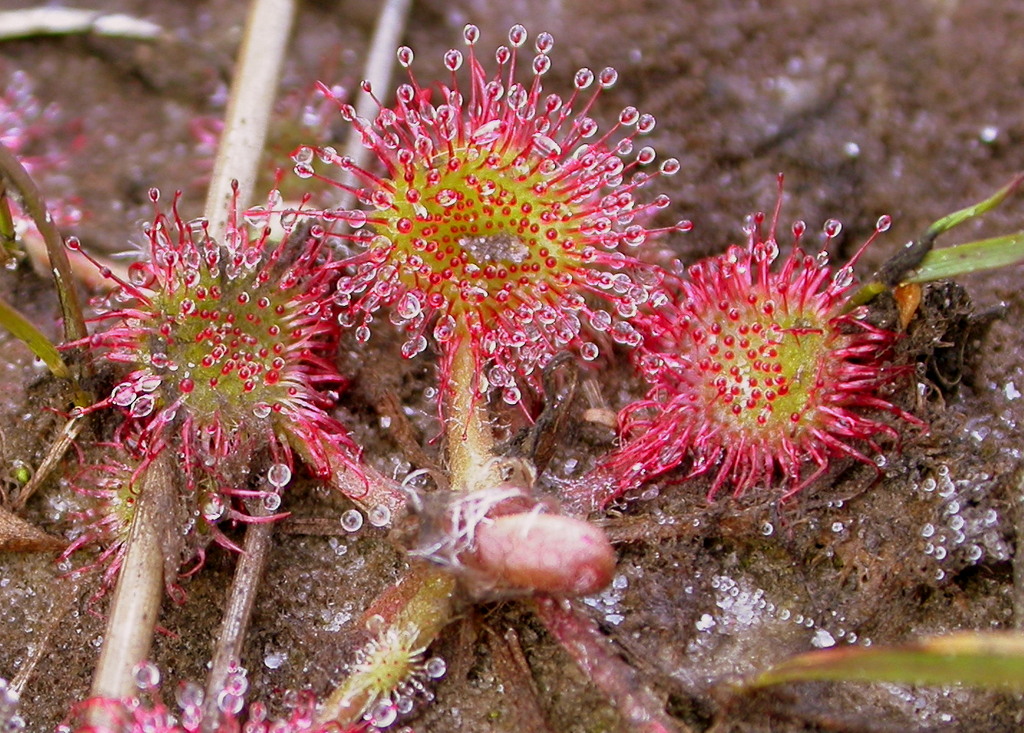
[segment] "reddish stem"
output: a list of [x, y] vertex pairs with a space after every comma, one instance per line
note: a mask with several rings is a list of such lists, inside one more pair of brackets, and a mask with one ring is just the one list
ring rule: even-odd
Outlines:
[[690, 730], [682, 723], [673, 719], [665, 713], [663, 704], [645, 685], [637, 671], [623, 660], [616, 651], [611, 640], [602, 634], [594, 621], [575, 611], [568, 603], [550, 598], [536, 598], [532, 604], [535, 612], [552, 635], [571, 656], [581, 670], [609, 699], [622, 717], [628, 730], [645, 733], [685, 733]]

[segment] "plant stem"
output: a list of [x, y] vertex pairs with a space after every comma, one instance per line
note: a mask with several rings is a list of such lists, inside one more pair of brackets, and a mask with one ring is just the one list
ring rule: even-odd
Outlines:
[[[363, 77], [377, 92], [389, 86], [396, 60], [395, 49], [404, 33], [411, 0], [384, 0], [371, 43]], [[365, 167], [371, 152], [362, 144], [360, 134], [353, 129], [347, 139], [344, 152], [353, 162], [356, 167]], [[373, 119], [377, 112], [376, 102], [368, 95], [360, 95], [356, 105], [356, 115], [368, 119]], [[350, 209], [354, 203], [355, 195], [343, 188], [338, 203], [338, 209]], [[355, 181], [354, 173], [345, 172], [339, 182], [351, 186]]]
[[[220, 709], [217, 703], [218, 694], [224, 689], [231, 665], [240, 659], [243, 641], [250, 621], [257, 590], [268, 558], [274, 527], [272, 522], [257, 522], [249, 525], [246, 530], [242, 553], [235, 571], [227, 606], [222, 622], [205, 692], [202, 730], [207, 733], [217, 730], [220, 720]], [[255, 517], [265, 514], [261, 502], [250, 502], [250, 509]]]
[[[119, 699], [136, 693], [133, 668], [148, 657], [158, 612], [162, 598], [165, 555], [164, 539], [176, 530], [171, 525], [177, 499], [173, 477], [176, 470], [170, 449], [155, 458], [138, 480], [141, 482], [125, 553], [111, 605], [102, 649], [93, 679], [91, 696]], [[101, 726], [103, 721], [92, 721]]]
[[5, 146], [0, 143], [0, 172], [19, 192], [27, 212], [32, 218], [45, 242], [50, 261], [51, 270], [57, 290], [63, 319], [64, 336], [66, 341], [74, 341], [86, 337], [87, 333], [80, 302], [74, 283], [71, 268], [63, 240], [46, 207], [45, 202], [35, 182], [14, 154]]
[[238, 200], [242, 206], [248, 205], [254, 192], [259, 163], [267, 135], [271, 113], [296, 7], [296, 0], [253, 0], [248, 15], [242, 44], [235, 71], [223, 134], [219, 146], [205, 207], [211, 237], [219, 242], [223, 238], [234, 194], [232, 182], [238, 181]]
[[681, 733], [691, 730], [682, 723], [673, 719], [664, 712], [663, 705], [644, 684], [637, 671], [623, 660], [609, 639], [600, 631], [595, 622], [576, 611], [567, 602], [548, 598], [535, 598], [531, 604], [536, 614], [552, 635], [571, 656], [580, 669], [610, 700], [624, 720], [625, 729], [639, 733]]
[[[335, 721], [344, 725], [357, 722], [379, 698], [392, 692], [385, 685], [401, 683], [401, 676], [394, 672], [396, 660], [409, 660], [429, 645], [454, 616], [455, 576], [446, 569], [423, 563], [413, 566], [397, 585], [385, 590], [374, 602], [365, 615], [379, 615], [387, 622], [376, 643], [396, 645], [387, 655], [376, 655], [377, 660], [389, 660], [357, 667], [331, 695], [320, 714], [320, 722]], [[475, 363], [468, 336], [464, 332], [455, 341], [451, 375], [446, 396], [445, 426], [448, 464], [452, 490], [463, 492], [475, 490], [485, 484], [492, 464], [494, 440], [473, 387]]]
[[16, 235], [13, 218], [10, 207], [10, 202], [6, 192], [6, 184], [0, 179], [0, 265], [5, 267], [15, 260], [17, 255]]
[[390, 514], [392, 523], [406, 511], [406, 496], [399, 483], [385, 476], [369, 465], [360, 465], [357, 470], [345, 461], [331, 459], [332, 472], [330, 485], [352, 500], [366, 512], [376, 507], [385, 507]]
[[494, 439], [484, 412], [485, 407], [474, 389], [476, 365], [468, 334], [461, 333], [455, 343], [447, 395], [441, 395], [446, 400], [445, 431], [448, 467], [452, 490], [462, 492], [476, 491], [488, 487], [488, 483], [492, 478], [490, 469], [494, 455]]

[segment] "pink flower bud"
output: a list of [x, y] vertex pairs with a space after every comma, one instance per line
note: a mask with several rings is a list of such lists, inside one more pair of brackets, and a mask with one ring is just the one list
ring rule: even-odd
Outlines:
[[561, 595], [588, 595], [599, 591], [610, 582], [614, 573], [616, 558], [613, 548], [601, 529], [582, 520], [564, 516], [529, 512], [503, 516], [481, 525], [476, 533], [476, 545], [467, 562], [495, 579], [500, 587], [526, 590]]

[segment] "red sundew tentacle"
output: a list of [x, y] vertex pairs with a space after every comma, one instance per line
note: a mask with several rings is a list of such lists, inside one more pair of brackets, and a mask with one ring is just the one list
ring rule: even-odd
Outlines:
[[[83, 343], [97, 357], [134, 367], [105, 398], [85, 411], [114, 407], [123, 412], [124, 421], [115, 428], [114, 441], [133, 455], [134, 467], [125, 481], [131, 487], [162, 450], [174, 450], [181, 466], [183, 503], [207, 502], [211, 508], [193, 512], [208, 531], [202, 534], [224, 544], [215, 529], [216, 521], [249, 516], [231, 505], [233, 500], [267, 493], [248, 489], [234, 473], [250, 456], [264, 450], [291, 475], [293, 464], [291, 448], [279, 435], [294, 430], [311, 444], [328, 443], [354, 466], [356, 450], [343, 427], [327, 413], [338, 395], [326, 392], [345, 384], [329, 356], [339, 343], [340, 329], [329, 301], [340, 269], [314, 227], [305, 241], [287, 247], [269, 239], [269, 228], [241, 222], [233, 206], [226, 244], [213, 243], [201, 223], [182, 221], [175, 199], [170, 216], [158, 212], [146, 231], [152, 259], [138, 264], [145, 291], [126, 283], [118, 297], [132, 302], [100, 313], [93, 323], [107, 325]], [[323, 452], [310, 451], [311, 468], [322, 476], [331, 466]], [[305, 200], [297, 208], [280, 214], [293, 220], [304, 213]], [[199, 552], [205, 539], [192, 536], [189, 549]], [[106, 555], [116, 563], [116, 549]]]
[[[595, 138], [596, 122], [572, 114], [569, 108], [593, 81], [593, 73], [578, 73], [569, 102], [542, 94], [542, 78], [549, 68], [550, 35], [540, 34], [528, 84], [515, 82], [519, 48], [527, 38], [519, 25], [510, 31], [510, 46], [497, 50], [498, 69], [490, 81], [474, 49], [480, 32], [468, 25], [464, 34], [470, 53], [447, 52], [444, 62], [453, 78], [436, 88], [442, 103], [435, 108], [413, 74], [398, 90], [394, 109], [379, 108], [376, 122], [356, 121], [347, 106], [338, 106], [386, 171], [382, 176], [360, 175], [359, 200], [378, 209], [369, 224], [385, 246], [367, 236], [354, 240], [369, 247], [342, 264], [336, 300], [341, 320], [357, 327], [357, 341], [368, 339], [372, 316], [381, 306], [392, 309], [392, 321], [407, 334], [402, 354], [411, 357], [426, 347], [428, 335], [462, 329], [468, 336], [476, 364], [511, 368], [515, 382], [540, 387], [538, 367], [558, 348], [585, 344], [577, 318], [547, 317], [546, 312], [565, 308], [570, 294], [589, 293], [624, 312], [633, 311], [649, 298], [645, 282], [620, 293], [592, 286], [590, 273], [633, 263], [627, 254], [621, 261], [591, 253], [595, 246], [612, 250], [642, 242], [653, 234], [633, 221], [650, 210], [633, 202], [632, 193], [653, 176], [642, 176], [624, 185], [619, 151], [632, 146], [610, 145], [614, 137], [632, 138], [642, 130], [626, 130], [622, 120]], [[614, 82], [615, 72], [607, 69], [583, 108], [588, 114], [600, 90]], [[314, 172], [304, 152], [296, 169], [302, 177], [328, 178]], [[459, 87], [460, 66], [469, 68], [468, 100]], [[409, 69], [414, 54], [404, 46], [398, 50], [399, 64]], [[326, 164], [347, 168], [345, 161], [330, 153], [319, 155]], [[445, 338], [440, 338], [442, 384], [447, 384], [445, 350]], [[583, 138], [592, 140], [579, 160], [571, 148]], [[630, 219], [630, 237], [618, 231], [619, 221]], [[619, 341], [635, 340], [623, 323]], [[598, 205], [606, 190], [617, 196]], [[518, 389], [509, 388], [506, 397], [517, 400]], [[654, 122], [644, 117], [646, 131]]]
[[[835, 274], [823, 261], [795, 249], [776, 272], [771, 268], [778, 251], [774, 238], [781, 212], [778, 201], [766, 230], [763, 214], [751, 216], [745, 228], [749, 238], [747, 248], [730, 247], [725, 254], [688, 267], [688, 279], [672, 274], [664, 291], [670, 300], [640, 319], [646, 341], [637, 360], [652, 386], [646, 398], [626, 407], [619, 415], [624, 444], [603, 464], [620, 474], [620, 492], [688, 463], [688, 478], [714, 471], [708, 501], [728, 485], [736, 497], [757, 486], [779, 486], [787, 500], [823, 476], [834, 458], [848, 458], [879, 468], [871, 456], [883, 453], [877, 435], [899, 444], [898, 427], [874, 418], [882, 412], [905, 424], [924, 428], [923, 422], [879, 393], [895, 379], [910, 374], [909, 367], [888, 364], [896, 334], [841, 312], [854, 285], [848, 263]], [[826, 238], [837, 236], [841, 225], [831, 220], [826, 226]], [[879, 223], [871, 241], [888, 226], [887, 218]], [[795, 227], [797, 239], [805, 228]]]

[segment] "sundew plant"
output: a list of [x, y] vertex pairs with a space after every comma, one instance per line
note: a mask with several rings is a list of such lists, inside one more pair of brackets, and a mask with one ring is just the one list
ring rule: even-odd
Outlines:
[[[318, 161], [355, 176], [354, 192], [367, 209], [323, 213], [357, 228], [352, 237], [365, 250], [344, 263], [348, 271], [338, 279], [335, 300], [361, 342], [370, 338], [374, 319], [386, 308], [389, 319], [406, 333], [402, 354], [408, 358], [425, 351], [431, 338], [440, 351], [439, 377], [442, 387], [449, 385], [457, 352], [469, 352], [474, 394], [483, 396], [495, 388], [509, 404], [519, 403], [522, 384], [540, 388], [540, 369], [560, 350], [572, 349], [588, 362], [597, 358], [602, 340], [635, 346], [640, 338], [630, 322], [659, 280], [657, 270], [636, 258], [637, 250], [653, 235], [689, 226], [649, 229], [650, 214], [669, 205], [667, 195], [638, 201], [636, 192], [655, 176], [676, 174], [680, 164], [672, 157], [657, 163], [655, 149], [637, 142], [655, 127], [655, 119], [631, 106], [622, 110], [615, 124], [603, 131], [589, 113], [602, 92], [616, 83], [617, 71], [580, 69], [567, 96], [545, 92], [541, 81], [550, 68], [551, 34], [538, 34], [531, 57], [522, 51], [529, 37], [524, 26], [514, 26], [495, 54], [496, 71], [489, 73], [476, 53], [479, 30], [470, 24], [463, 32], [469, 55], [452, 48], [443, 57], [452, 80], [424, 88], [412, 72], [413, 51], [406, 46], [398, 50], [399, 65], [409, 70], [407, 81], [398, 87], [394, 107], [381, 104], [374, 120], [358, 119], [352, 106], [339, 101], [339, 111], [377, 160], [373, 171], [358, 167], [331, 148], [304, 146], [295, 152], [297, 175], [335, 181], [317, 170]], [[458, 73], [467, 65], [468, 83], [459, 84]], [[529, 76], [519, 82], [519, 70], [525, 66]]]
[[[712, 474], [709, 501], [725, 486], [737, 497], [754, 488], [782, 487], [781, 500], [788, 499], [820, 478], [838, 456], [875, 466], [873, 458], [884, 455], [878, 440], [899, 441], [900, 432], [886, 417], [923, 428], [923, 423], [888, 398], [908, 376], [908, 366], [892, 364], [897, 333], [868, 321], [866, 306], [855, 307], [850, 297], [858, 288], [852, 269], [863, 250], [892, 223], [888, 215], [879, 218], [875, 233], [850, 261], [837, 268], [830, 265], [827, 249], [811, 254], [801, 248], [807, 224], [796, 222], [789, 256], [781, 259], [776, 233], [782, 200], [780, 179], [780, 200], [766, 231], [763, 213], [748, 218], [746, 247], [730, 246], [724, 253], [693, 264], [668, 280], [669, 302], [642, 317], [642, 331], [648, 335], [637, 362], [652, 388], [645, 398], [628, 405], [621, 413], [623, 445], [606, 463], [624, 490], [683, 466], [687, 477]], [[831, 219], [825, 226], [825, 246], [840, 233], [841, 223]]]
[[[85, 341], [68, 346], [87, 346], [93, 359], [125, 368], [108, 396], [77, 414], [111, 408], [125, 416], [113, 438], [127, 455], [115, 460], [112, 466], [134, 461], [135, 469], [125, 474], [129, 487], [161, 451], [173, 450], [181, 464], [188, 503], [198, 507], [201, 523], [212, 531], [222, 517], [254, 522], [240, 501], [246, 497], [258, 497], [271, 512], [280, 505], [280, 491], [291, 482], [296, 451], [320, 477], [330, 477], [333, 463], [351, 463], [357, 451], [343, 426], [327, 412], [344, 380], [330, 359], [340, 330], [327, 299], [334, 278], [321, 247], [322, 230], [286, 231], [284, 237], [271, 244], [269, 228], [256, 228], [231, 215], [224, 243], [209, 238], [204, 219], [182, 220], [175, 203], [169, 216], [159, 211], [146, 229], [149, 257], [129, 267], [128, 280], [116, 282], [114, 290], [97, 303], [96, 332]], [[258, 488], [249, 488], [249, 472], [259, 460], [268, 464]], [[134, 500], [124, 496], [114, 502], [121, 516]], [[160, 196], [155, 189], [150, 194], [155, 204]]]

